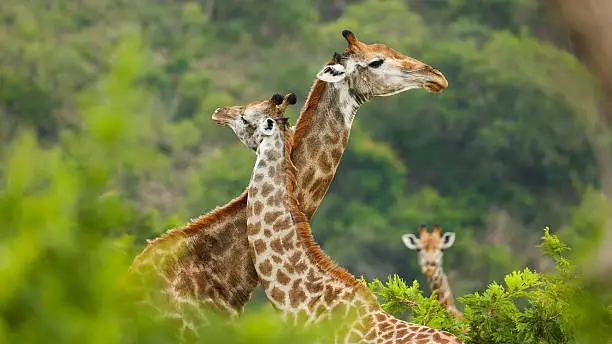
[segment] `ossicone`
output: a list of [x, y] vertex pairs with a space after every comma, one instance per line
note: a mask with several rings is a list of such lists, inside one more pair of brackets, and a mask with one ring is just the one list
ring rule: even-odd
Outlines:
[[274, 105], [279, 105], [283, 103], [284, 99], [285, 98], [281, 95], [276, 93], [276, 94], [273, 95], [270, 100], [272, 101]]
[[288, 105], [292, 105], [297, 103], [297, 98], [295, 94], [294, 93], [290, 93], [284, 96], [282, 101], [280, 105], [277, 105], [277, 108], [279, 116], [283, 114], [285, 111]]
[[296, 97], [295, 93], [291, 93], [286, 96], [288, 104], [292, 105], [296, 104], [297, 100], [297, 95]]
[[350, 46], [351, 45], [355, 45], [359, 43], [359, 42], [355, 35], [349, 30], [346, 30], [346, 29], [342, 31], [342, 36], [346, 39]]
[[427, 226], [425, 224], [421, 224], [419, 229], [419, 233], [421, 236], [428, 232], [427, 230]]

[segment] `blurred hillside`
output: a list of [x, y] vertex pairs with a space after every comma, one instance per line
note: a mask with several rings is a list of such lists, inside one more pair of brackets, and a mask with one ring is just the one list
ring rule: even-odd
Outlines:
[[[414, 254], [399, 241], [403, 233], [416, 232], [420, 223], [439, 223], [444, 231], [455, 231], [458, 243], [446, 253], [445, 266], [457, 295], [484, 289], [489, 282], [526, 265], [542, 271], [553, 267], [535, 248], [545, 224], [576, 249], [577, 256], [588, 252], [601, 237], [606, 206], [598, 187], [598, 170], [585, 124], [598, 96], [590, 92], [593, 81], [576, 56], [564, 32], [536, 0], [451, 0], [429, 1], [377, 0], [304, 0], [296, 1], [250, 0], [129, 0], [1, 0], [0, 5], [0, 217], [0, 272], [14, 283], [0, 288], [0, 298], [38, 282], [32, 271], [65, 271], [86, 252], [98, 252], [76, 268], [75, 277], [105, 259], [103, 242], [121, 250], [109, 271], [123, 266], [154, 237], [238, 196], [246, 187], [255, 156], [237, 141], [228, 128], [217, 127], [210, 117], [216, 107], [241, 104], [294, 90], [300, 104], [289, 112], [294, 123], [318, 70], [334, 53], [346, 47], [339, 31], [348, 27], [365, 43], [382, 43], [440, 69], [448, 79], [451, 86], [441, 95], [418, 90], [368, 103], [359, 111], [348, 148], [332, 186], [311, 224], [316, 239], [330, 256], [354, 273], [370, 279], [396, 273], [408, 280], [418, 279], [425, 285]], [[11, 302], [38, 305], [45, 295], [26, 290]], [[49, 282], [48, 288], [61, 288], [62, 278]]]

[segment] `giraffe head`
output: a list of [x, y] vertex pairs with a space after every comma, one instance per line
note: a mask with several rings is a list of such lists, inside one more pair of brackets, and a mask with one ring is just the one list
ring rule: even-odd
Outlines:
[[228, 126], [231, 128], [242, 143], [252, 150], [256, 150], [260, 141], [257, 141], [256, 136], [261, 137], [261, 131], [256, 135], [265, 118], [275, 118], [283, 115], [288, 105], [297, 103], [295, 94], [291, 93], [284, 97], [279, 94], [274, 94], [269, 100], [257, 101], [241, 106], [234, 106], [219, 108], [214, 111], [212, 118], [216, 123], [222, 126]]
[[344, 30], [342, 34], [349, 44], [342, 54], [334, 53], [333, 60], [329, 63], [317, 74], [317, 78], [325, 82], [340, 86], [344, 84], [349, 86], [353, 95], [358, 99], [366, 100], [375, 97], [390, 96], [414, 88], [423, 88], [431, 92], [440, 92], [448, 86], [448, 82], [442, 73], [436, 69], [411, 57], [406, 56], [383, 44], [367, 44], [360, 42], [350, 30]]
[[455, 233], [451, 232], [447, 232], [442, 235], [439, 225], [435, 224], [432, 232], [430, 234], [425, 225], [420, 225], [420, 231], [418, 239], [414, 234], [406, 234], [402, 236], [402, 240], [407, 248], [418, 251], [418, 261], [424, 275], [428, 277], [431, 277], [437, 274], [442, 268], [442, 264], [443, 250], [452, 246], [455, 239]]
[[[258, 153], [263, 146], [276, 144], [285, 140], [285, 129], [289, 127], [288, 118], [284, 117], [284, 114], [288, 105], [296, 103], [296, 97], [294, 93], [290, 93], [283, 97], [281, 95], [282, 101], [277, 105], [267, 115], [260, 118], [252, 124], [253, 131], [251, 135], [245, 134], [242, 136], [236, 132], [237, 136], [242, 140], [248, 141]], [[276, 147], [272, 148], [277, 150], [281, 147]], [[265, 140], [267, 144], [262, 144]]]

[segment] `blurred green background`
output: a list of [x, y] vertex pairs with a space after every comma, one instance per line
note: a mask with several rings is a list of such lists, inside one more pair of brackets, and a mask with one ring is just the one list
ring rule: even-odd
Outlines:
[[[445, 266], [456, 296], [481, 290], [510, 271], [527, 266], [544, 272], [555, 266], [537, 247], [545, 224], [573, 247], [576, 258], [586, 257], [601, 238], [609, 206], [599, 189], [597, 161], [590, 142], [589, 119], [599, 98], [591, 92], [593, 79], [573, 53], [565, 32], [538, 0], [449, 0], [427, 1], [383, 0], [196, 0], [1, 0], [0, 13], [0, 343], [162, 342], [155, 327], [131, 335], [119, 314], [130, 314], [117, 308], [123, 277], [134, 256], [152, 239], [172, 227], [179, 226], [240, 194], [247, 184], [256, 155], [241, 145], [228, 128], [217, 127], [210, 117], [215, 108], [269, 98], [272, 93], [296, 92], [299, 103], [288, 111], [293, 124], [320, 67], [346, 44], [339, 31], [348, 27], [365, 43], [382, 43], [442, 70], [451, 86], [440, 95], [417, 90], [368, 103], [360, 109], [347, 150], [327, 196], [311, 222], [315, 238], [333, 259], [359, 277], [384, 279], [395, 272], [408, 281], [416, 279], [426, 286], [414, 254], [399, 241], [402, 234], [418, 231], [418, 225], [439, 223], [444, 231], [455, 231], [458, 240], [445, 256]], [[259, 291], [247, 310], [247, 318], [260, 307], [268, 307]]]

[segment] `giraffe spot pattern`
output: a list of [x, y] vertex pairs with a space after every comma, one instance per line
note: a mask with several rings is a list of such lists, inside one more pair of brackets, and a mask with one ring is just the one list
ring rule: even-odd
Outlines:
[[335, 148], [330, 151], [330, 157], [333, 164], [338, 164], [343, 154], [343, 150], [338, 148]]
[[248, 196], [249, 198], [253, 198], [258, 194], [258, 190], [257, 187], [253, 187], [255, 186], [251, 187], [250, 187], [248, 191]]
[[277, 232], [280, 231], [286, 230], [290, 228], [291, 228], [291, 220], [289, 216], [285, 216], [282, 220], [277, 221], [273, 226], [273, 230]]
[[262, 185], [261, 195], [264, 197], [268, 197], [269, 194], [274, 190], [274, 186], [268, 183], [264, 183], [263, 187]]
[[296, 307], [301, 304], [305, 302], [306, 298], [306, 295], [301, 285], [301, 280], [296, 280], [293, 284], [291, 290], [290, 288], [289, 295], [290, 303], [292, 307]]
[[307, 291], [314, 294], [319, 293], [323, 290], [323, 284], [319, 283], [315, 283], [307, 282], [305, 284]]
[[282, 268], [290, 274], [295, 274], [295, 270], [292, 264], [288, 263], [285, 263]]
[[274, 222], [279, 216], [283, 214], [283, 212], [279, 211], [275, 211], [273, 212], [269, 212], [264, 214], [264, 222], [269, 225], [274, 223]]
[[261, 274], [265, 276], [270, 276], [272, 270], [272, 266], [270, 262], [267, 260], [263, 261], [265, 262], [260, 263], [259, 268]]
[[284, 253], [284, 248], [282, 244], [281, 239], [276, 239], [270, 243], [270, 247], [273, 248], [271, 249], [281, 255]]
[[384, 340], [389, 340], [394, 336], [394, 332], [388, 332], [382, 336]]
[[249, 236], [253, 236], [258, 234], [261, 230], [261, 224], [259, 223], [249, 223], [247, 226], [247, 233]]
[[259, 239], [255, 241], [253, 245], [254, 247], [255, 252], [258, 254], [262, 254], [266, 249], [266, 244], [263, 240]]
[[288, 251], [292, 249], [294, 247], [294, 243], [293, 242], [294, 238], [293, 238], [296, 233], [294, 232], [290, 232], [290, 233], [283, 237], [282, 240], [282, 244], [284, 249]]
[[325, 286], [324, 297], [325, 302], [329, 304], [330, 303], [334, 300], [337, 295], [336, 294], [331, 286]]
[[273, 300], [274, 300], [281, 304], [285, 302], [285, 294], [283, 291], [276, 287], [274, 287], [270, 293], [271, 296]]
[[270, 149], [264, 153], [267, 161], [273, 161], [278, 159], [282, 156], [277, 151]]
[[330, 161], [328, 160], [327, 153], [326, 151], [323, 151], [319, 157], [318, 161], [318, 165], [321, 170], [328, 171], [332, 169], [332, 165]]
[[[253, 207], [253, 214], [256, 215], [260, 215], [264, 207], [263, 203], [259, 201], [255, 201]], [[258, 222], [257, 225], [261, 226]]]
[[300, 179], [301, 181], [301, 185], [302, 187], [306, 187], [310, 186], [314, 178], [315, 172], [314, 168], [312, 167], [307, 168]]
[[271, 195], [271, 196], [267, 198], [266, 203], [267, 206], [271, 207], [279, 203], [276, 199], [276, 195]]
[[290, 280], [288, 276], [280, 270], [277, 271], [277, 275], [276, 277], [278, 282], [283, 285], [287, 285], [288, 284]]

